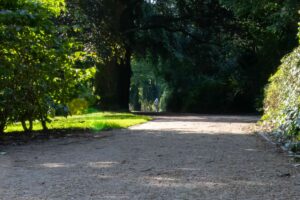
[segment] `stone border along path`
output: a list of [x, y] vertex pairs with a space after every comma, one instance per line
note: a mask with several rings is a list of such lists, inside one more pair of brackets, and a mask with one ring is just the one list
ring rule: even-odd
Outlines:
[[180, 116], [156, 116], [153, 121], [127, 129], [110, 131], [111, 136], [104, 138], [68, 138], [52, 139], [46, 142], [33, 142], [27, 145], [2, 147], [7, 153], [0, 156], [0, 199], [6, 200], [15, 199], [19, 200], [64, 199], [69, 200], [73, 199], [84, 200], [94, 199], [113, 200], [215, 200], [219, 199], [230, 200], [300, 200], [300, 169], [292, 166], [286, 155], [251, 132], [249, 126], [258, 119], [252, 116], [217, 116], [183, 115]]

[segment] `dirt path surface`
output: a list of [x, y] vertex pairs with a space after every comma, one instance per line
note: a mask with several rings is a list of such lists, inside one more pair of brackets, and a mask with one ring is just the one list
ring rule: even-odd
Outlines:
[[293, 167], [284, 153], [279, 153], [277, 149], [267, 144], [258, 137], [250, 133], [248, 127], [257, 119], [253, 117], [226, 116], [158, 116], [154, 121], [125, 130], [110, 131], [111, 136], [106, 138], [77, 138], [55, 139], [45, 142], [37, 142], [21, 146], [0, 147], [0, 151], [6, 151], [7, 155], [0, 155], [0, 199], [6, 200], [13, 199], [23, 200], [52, 199], [80, 200], [93, 199], [118, 200], [194, 200], [214, 200], [218, 199], [239, 200], [273, 200], [277, 199], [300, 200], [300, 170]]

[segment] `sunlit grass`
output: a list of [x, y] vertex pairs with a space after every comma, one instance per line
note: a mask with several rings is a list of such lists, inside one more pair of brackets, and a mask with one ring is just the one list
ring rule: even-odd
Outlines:
[[[96, 131], [111, 129], [120, 128], [126, 128], [138, 124], [144, 123], [152, 119], [146, 116], [135, 115], [128, 113], [123, 113], [101, 112], [96, 113], [87, 114], [81, 115], [75, 115], [67, 117], [68, 118], [62, 117], [55, 117], [52, 121], [48, 126], [49, 129], [78, 129]], [[10, 125], [9, 125], [5, 131], [6, 133], [23, 131], [22, 127], [20, 123], [15, 123]], [[38, 122], [34, 122], [34, 126], [33, 130], [36, 131], [42, 130], [42, 125]]]

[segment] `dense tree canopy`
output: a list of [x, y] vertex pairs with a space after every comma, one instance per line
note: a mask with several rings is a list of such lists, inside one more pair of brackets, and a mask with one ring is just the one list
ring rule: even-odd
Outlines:
[[139, 32], [139, 44], [146, 44], [146, 49], [154, 55], [162, 57], [164, 63], [158, 71], [169, 86], [169, 97], [166, 103], [168, 110], [178, 111], [209, 112], [254, 112], [261, 104], [264, 86], [269, 76], [277, 67], [281, 57], [295, 46], [297, 26], [299, 2], [295, 1], [284, 1], [279, 3], [275, 1], [251, 1], [251, 3], [242, 1], [171, 1], [175, 4], [170, 9], [168, 1], [158, 1], [150, 18], [157, 18], [157, 23], [150, 20], [144, 27], [155, 27], [155, 29]]
[[296, 46], [296, 36], [299, 4], [298, 0], [280, 1], [253, 1], [249, 2], [225, 0], [182, 0], [154, 1], [132, 0], [125, 1], [119, 0], [112, 1], [96, 0], [82, 1], [69, 1], [77, 5], [94, 24], [94, 28], [92, 40], [104, 61], [102, 65], [98, 67], [99, 71], [96, 81], [97, 91], [102, 98], [100, 105], [104, 108], [128, 108], [128, 102], [131, 72], [131, 61], [135, 58], [143, 63], [151, 55], [153, 63], [153, 71], [156, 76], [160, 76], [168, 87], [168, 97], [164, 99], [167, 110], [179, 111], [214, 112], [254, 112], [256, 108], [261, 106], [263, 90], [268, 78], [274, 71], [280, 62], [280, 58]]

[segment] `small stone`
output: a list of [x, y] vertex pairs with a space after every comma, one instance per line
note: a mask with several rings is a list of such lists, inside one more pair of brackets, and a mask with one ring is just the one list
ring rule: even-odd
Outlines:
[[292, 175], [289, 173], [286, 173], [279, 175], [279, 177], [290, 177]]
[[128, 161], [124, 160], [120, 163], [122, 164], [126, 164], [127, 162]]

